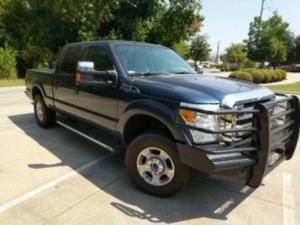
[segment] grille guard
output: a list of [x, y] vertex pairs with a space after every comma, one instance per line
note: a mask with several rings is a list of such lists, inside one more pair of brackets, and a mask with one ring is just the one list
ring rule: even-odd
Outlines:
[[[256, 103], [253, 109], [230, 109], [214, 111], [199, 109], [194, 109], [187, 107], [181, 107], [181, 109], [185, 109], [203, 113], [217, 115], [231, 114], [235, 115], [248, 114], [253, 114], [253, 126], [248, 128], [238, 128], [211, 130], [201, 128], [185, 124], [180, 117], [177, 117], [176, 125], [181, 128], [187, 144], [191, 147], [195, 148], [210, 156], [220, 156], [228, 154], [237, 153], [244, 154], [253, 161], [252, 165], [248, 163], [243, 166], [251, 166], [251, 174], [247, 184], [250, 186], [255, 187], [259, 186], [264, 176], [275, 167], [278, 163], [284, 159], [290, 159], [293, 155], [298, 141], [300, 120], [300, 108], [299, 99], [295, 96], [289, 96], [281, 94], [275, 94], [278, 99]], [[218, 144], [216, 145], [194, 145], [187, 132], [190, 128], [199, 131], [211, 134], [221, 134], [243, 132], [252, 132], [252, 137], [238, 142], [230, 146]], [[271, 164], [269, 162], [273, 153], [279, 154], [280, 156], [276, 162]], [[275, 121], [285, 116], [285, 120], [282, 125], [272, 126]], [[274, 109], [281, 104], [286, 104], [286, 109], [276, 113]], [[226, 165], [226, 160], [225, 157], [222, 161], [222, 165]], [[230, 166], [226, 169], [233, 169]], [[251, 145], [245, 147], [246, 144]]]

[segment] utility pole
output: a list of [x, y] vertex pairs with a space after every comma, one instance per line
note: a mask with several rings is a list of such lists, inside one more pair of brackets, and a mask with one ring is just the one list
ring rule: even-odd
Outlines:
[[220, 45], [220, 41], [219, 39], [217, 46], [217, 50], [216, 54], [215, 63], [217, 66], [219, 64], [219, 60], [220, 56], [219, 57]]
[[[258, 23], [259, 27], [258, 28], [259, 36], [260, 37], [258, 37], [260, 41], [261, 37], [261, 31], [262, 19], [264, 8], [265, 0], [262, 0], [260, 14], [259, 19], [260, 17], [259, 25]], [[264, 61], [262, 64], [262, 67], [264, 67]]]
[[262, 0], [260, 14], [260, 19], [262, 20], [263, 13], [264, 9], [265, 0]]

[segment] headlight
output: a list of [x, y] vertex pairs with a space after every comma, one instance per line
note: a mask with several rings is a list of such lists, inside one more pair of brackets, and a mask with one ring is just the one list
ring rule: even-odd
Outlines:
[[[193, 109], [191, 108], [213, 111], [215, 111], [219, 109], [219, 105], [214, 104], [208, 105], [194, 105], [185, 103], [181, 103], [181, 105], [192, 109], [180, 109], [179, 112], [180, 116], [184, 121], [186, 124], [190, 125], [204, 129], [211, 130], [215, 130], [219, 129], [218, 116], [216, 115], [197, 112], [193, 111]], [[193, 139], [193, 143], [200, 144], [214, 142], [218, 141], [218, 139], [219, 135], [215, 134], [212, 134], [195, 130], [191, 129], [190, 128], [190, 133]]]

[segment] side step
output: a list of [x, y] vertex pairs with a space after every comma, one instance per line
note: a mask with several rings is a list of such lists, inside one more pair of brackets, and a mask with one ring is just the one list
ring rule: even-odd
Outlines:
[[115, 144], [112, 138], [112, 137], [105, 133], [101, 130], [87, 125], [81, 124], [79, 122], [66, 119], [67, 120], [61, 119], [60, 119], [56, 121], [56, 123], [65, 128], [75, 133], [92, 142], [111, 152], [115, 153], [117, 152], [115, 148], [114, 149]]

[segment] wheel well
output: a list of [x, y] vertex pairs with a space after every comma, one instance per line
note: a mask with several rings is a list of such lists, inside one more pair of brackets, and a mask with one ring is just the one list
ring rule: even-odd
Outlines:
[[41, 91], [40, 88], [39, 89], [36, 85], [34, 88], [33, 86], [32, 93], [32, 97], [33, 99], [36, 95], [40, 94], [39, 95], [43, 96]]
[[154, 130], [172, 139], [174, 139], [173, 135], [172, 134], [166, 125], [165, 125], [159, 120], [153, 117], [145, 115], [137, 115], [132, 117], [127, 121], [127, 122], [125, 126], [124, 133], [124, 140], [126, 144], [128, 144], [135, 138], [139, 135], [147, 131]]

